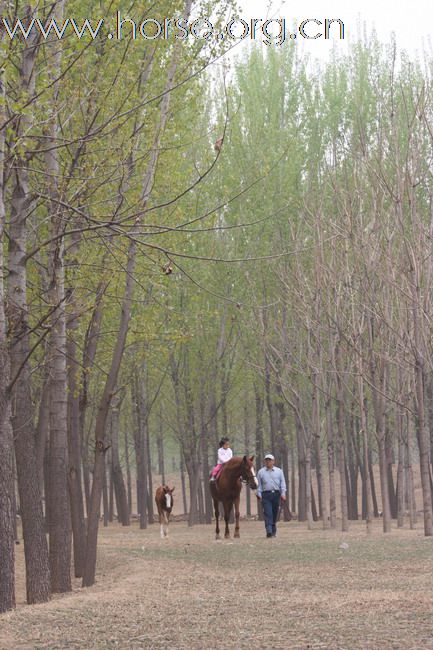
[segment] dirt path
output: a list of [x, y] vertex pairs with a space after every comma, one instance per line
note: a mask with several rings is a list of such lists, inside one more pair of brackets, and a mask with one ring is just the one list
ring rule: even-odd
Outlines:
[[79, 648], [85, 650], [104, 648], [201, 649], [245, 648], [318, 649], [399, 648], [406, 650], [433, 647], [433, 595], [431, 585], [433, 566], [433, 540], [423, 537], [421, 531], [394, 531], [388, 536], [382, 536], [379, 524], [372, 537], [367, 540], [362, 524], [352, 525], [352, 531], [343, 537], [350, 547], [344, 550], [339, 548], [343, 538], [341, 533], [321, 530], [305, 531], [305, 525], [296, 523], [280, 524], [278, 538], [269, 540], [264, 538], [262, 523], [243, 521], [240, 540], [214, 542], [211, 528], [203, 525], [189, 530], [183, 522], [172, 525], [170, 540], [160, 541], [157, 525], [141, 532], [135, 527], [128, 530], [115, 525], [101, 531], [98, 584], [90, 589], [75, 588], [72, 594], [56, 598], [48, 604], [30, 607], [22, 605], [14, 612], [0, 618], [0, 646], [1, 650]]

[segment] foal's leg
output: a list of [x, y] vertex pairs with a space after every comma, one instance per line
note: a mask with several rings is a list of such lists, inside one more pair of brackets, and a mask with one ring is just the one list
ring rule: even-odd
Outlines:
[[230, 538], [229, 525], [229, 519], [233, 504], [232, 502], [224, 502], [224, 508], [225, 528], [225, 538], [228, 539]]
[[218, 500], [214, 500], [214, 509], [216, 522], [215, 537], [217, 540], [220, 539], [219, 517], [219, 505]]
[[239, 529], [240, 509], [240, 496], [239, 494], [235, 500], [235, 530], [234, 535], [235, 539], [240, 537]]
[[160, 536], [162, 540], [164, 537], [164, 532], [163, 519], [163, 515], [160, 511], [159, 513], [160, 529]]

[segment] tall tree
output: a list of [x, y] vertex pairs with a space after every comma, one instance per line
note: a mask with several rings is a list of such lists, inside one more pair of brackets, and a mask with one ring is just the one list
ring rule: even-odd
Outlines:
[[[13, 436], [11, 420], [10, 393], [10, 362], [7, 341], [7, 328], [5, 306], [4, 270], [5, 266], [4, 254], [5, 220], [6, 216], [4, 196], [5, 148], [5, 133], [3, 128], [0, 132], [0, 365], [1, 369], [0, 378], [0, 558], [0, 613], [7, 611], [15, 607], [15, 591], [14, 544], [15, 530], [14, 521], [15, 517], [13, 455]], [[0, 123], [5, 120], [5, 71], [3, 67], [0, 71]]]
[[[9, 233], [8, 281], [9, 329], [12, 393], [12, 420], [18, 480], [20, 511], [22, 519], [25, 555], [27, 600], [28, 604], [48, 601], [50, 597], [50, 572], [47, 541], [45, 535], [36, 453], [30, 366], [30, 339], [29, 310], [27, 296], [27, 221], [32, 208], [32, 196], [29, 190], [28, 159], [17, 146], [14, 158], [12, 195], [11, 199]], [[20, 96], [31, 103], [35, 95], [36, 61], [38, 50], [38, 35], [33, 30], [22, 49], [18, 72], [19, 78], [18, 85]], [[32, 122], [31, 114], [28, 109], [14, 119], [14, 138], [19, 144], [31, 128]], [[30, 19], [31, 13], [28, 7], [26, 18]]]

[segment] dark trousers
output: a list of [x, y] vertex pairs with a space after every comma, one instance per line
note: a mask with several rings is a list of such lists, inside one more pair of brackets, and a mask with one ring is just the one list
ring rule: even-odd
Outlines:
[[264, 517], [266, 532], [275, 535], [276, 533], [276, 524], [279, 510], [280, 500], [280, 491], [270, 492], [266, 492], [266, 491], [262, 493], [262, 502]]

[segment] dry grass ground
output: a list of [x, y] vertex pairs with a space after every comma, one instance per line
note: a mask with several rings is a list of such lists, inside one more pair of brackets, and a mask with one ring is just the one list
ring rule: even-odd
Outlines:
[[[262, 522], [242, 521], [240, 540], [214, 541], [213, 527], [200, 525], [190, 530], [184, 522], [173, 523], [168, 540], [159, 540], [159, 525], [140, 532], [136, 522], [130, 529], [114, 524], [100, 533], [98, 583], [91, 589], [80, 589], [77, 580], [73, 593], [54, 599], [48, 604], [29, 607], [23, 603], [22, 548], [18, 546], [20, 602], [16, 611], [0, 617], [0, 646], [2, 650], [43, 649], [173, 649], [277, 648], [282, 649], [405, 649], [433, 648], [433, 540], [423, 537], [422, 530], [394, 530], [387, 537], [381, 533], [381, 522], [377, 522], [372, 536], [367, 539], [362, 522], [352, 524], [349, 534], [321, 530], [320, 525], [310, 532], [299, 522], [280, 523], [277, 539], [265, 539]], [[350, 546], [345, 550], [338, 548], [343, 540]]]

